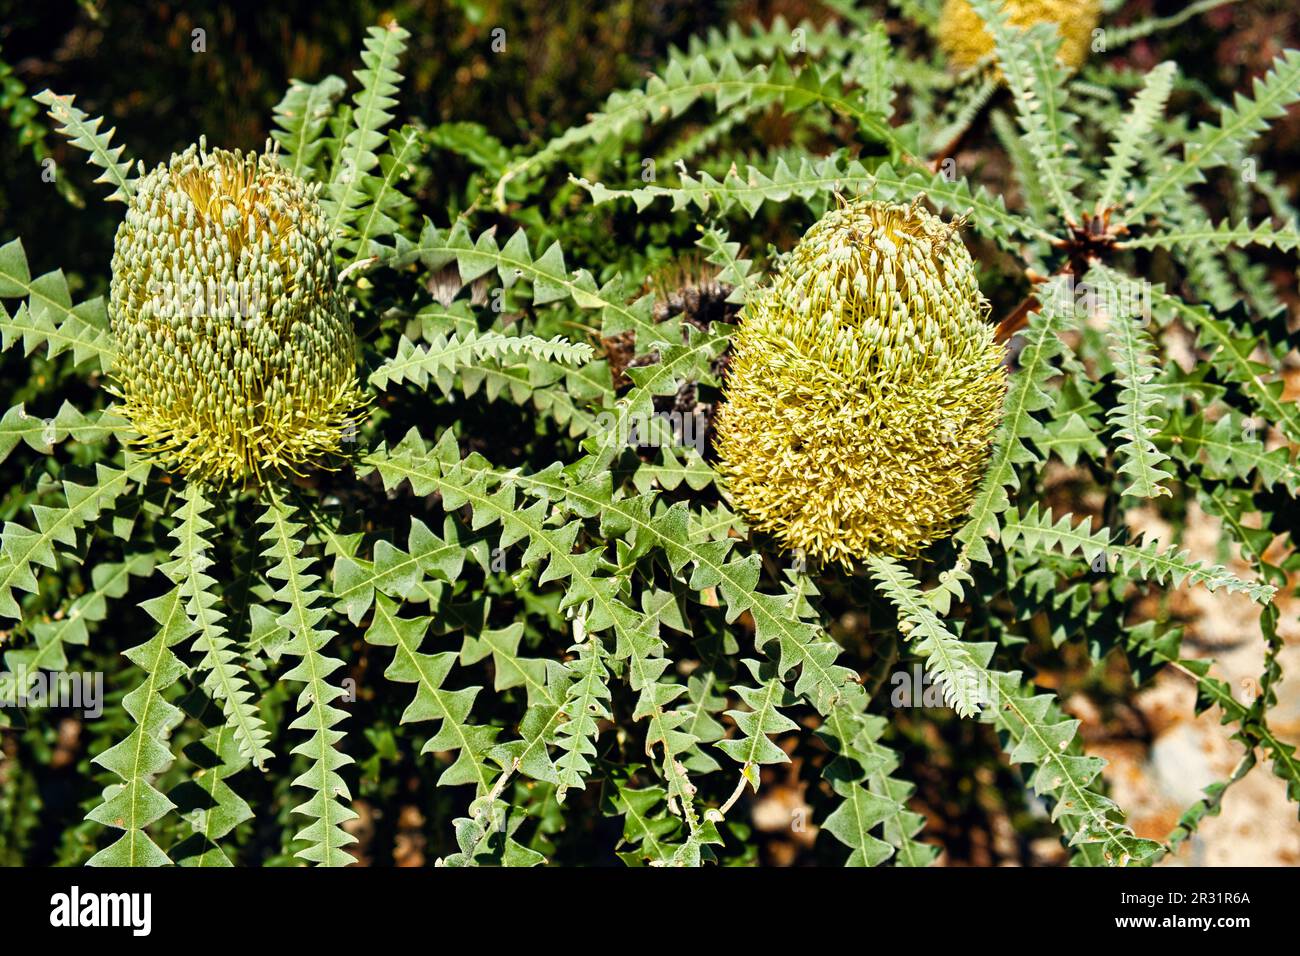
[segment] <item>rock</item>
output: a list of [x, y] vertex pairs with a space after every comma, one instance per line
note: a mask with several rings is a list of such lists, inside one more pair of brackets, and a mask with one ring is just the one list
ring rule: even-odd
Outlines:
[[1218, 780], [1206, 749], [1204, 735], [1197, 733], [1196, 728], [1189, 723], [1175, 725], [1155, 740], [1151, 748], [1149, 760], [1155, 783], [1161, 792], [1180, 806], [1187, 806], [1202, 798], [1202, 789]]

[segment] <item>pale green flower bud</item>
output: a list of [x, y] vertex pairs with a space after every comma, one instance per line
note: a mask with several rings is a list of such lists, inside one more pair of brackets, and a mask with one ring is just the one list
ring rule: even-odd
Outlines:
[[294, 472], [339, 450], [342, 436], [364, 403], [356, 378], [354, 333], [338, 290], [318, 191], [282, 168], [273, 156], [207, 149], [200, 142], [142, 177], [115, 238], [109, 311], [116, 340], [115, 390], [142, 446], [166, 467], [204, 481], [260, 480], [265, 470]]

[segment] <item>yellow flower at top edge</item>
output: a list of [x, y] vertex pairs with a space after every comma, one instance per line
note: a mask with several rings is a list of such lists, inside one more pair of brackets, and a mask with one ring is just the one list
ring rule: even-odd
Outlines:
[[[1099, 22], [1101, 14], [1101, 0], [1005, 0], [1004, 7], [1011, 25], [1024, 29], [1039, 23], [1055, 23], [1062, 39], [1057, 59], [1076, 70], [1088, 56], [1093, 32]], [[938, 26], [939, 45], [945, 51], [951, 64], [960, 69], [969, 68], [994, 51], [994, 41], [978, 14], [967, 0], [945, 0]]]

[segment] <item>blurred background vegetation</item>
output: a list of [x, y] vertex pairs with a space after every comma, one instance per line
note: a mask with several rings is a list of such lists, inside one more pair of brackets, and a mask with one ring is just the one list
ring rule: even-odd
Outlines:
[[[150, 166], [206, 134], [209, 142], [229, 148], [260, 149], [269, 132], [271, 109], [283, 94], [288, 76], [316, 80], [330, 72], [345, 77], [357, 66], [365, 27], [394, 17], [412, 33], [400, 111], [429, 125], [461, 119], [480, 123], [509, 146], [540, 141], [579, 122], [614, 90], [634, 83], [660, 63], [669, 49], [716, 25], [808, 19], [820, 25], [837, 18], [843, 0], [617, 0], [596, 4], [517, 0], [416, 0], [383, 4], [365, 0], [290, 0], [269, 4], [257, 2], [52, 0], [36, 4], [0, 0], [0, 103], [47, 88], [77, 95], [79, 107], [118, 126], [119, 138]], [[33, 105], [3, 111], [15, 129], [0, 139], [0, 232], [23, 235], [35, 269], [57, 267], [102, 281], [119, 210], [97, 202], [76, 218], [51, 215], [55, 191], [42, 181], [37, 160], [52, 152], [60, 175], [85, 194], [94, 172], [50, 133], [34, 143], [30, 131], [49, 127]], [[1241, 87], [1285, 47], [1300, 44], [1294, 0], [1258, 0], [1229, 6], [1124, 49], [1121, 59], [1144, 71], [1163, 59], [1176, 58], [1185, 74], [1220, 92]], [[1103, 22], [1111, 25], [1179, 11], [1180, 0], [1132, 0]], [[857, 3], [880, 8], [900, 45], [929, 44], [915, 25], [884, 3]], [[1294, 117], [1281, 123], [1270, 138], [1271, 149], [1294, 156], [1300, 125]], [[1296, 163], [1270, 164], [1295, 185]], [[429, 209], [439, 209], [435, 153]], [[203, 29], [206, 53], [192, 51], [195, 29]], [[492, 50], [496, 29], [504, 30], [504, 51]]]

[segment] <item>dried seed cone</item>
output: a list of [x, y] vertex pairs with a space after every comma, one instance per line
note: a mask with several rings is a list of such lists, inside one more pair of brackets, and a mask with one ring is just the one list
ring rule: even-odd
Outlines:
[[263, 471], [295, 471], [336, 450], [363, 402], [356, 378], [354, 333], [336, 286], [330, 240], [315, 188], [283, 169], [274, 156], [206, 149], [202, 141], [143, 176], [115, 237], [109, 310], [117, 348], [114, 372], [121, 410], [139, 436], [139, 443], [165, 467], [204, 481], [261, 480]]
[[986, 464], [992, 438], [1001, 418], [1006, 382], [1002, 345], [995, 340], [970, 256], [953, 226], [919, 207], [860, 201], [828, 213], [798, 243], [772, 285], [747, 301], [736, 336], [717, 425], [720, 467], [733, 502], [756, 529], [773, 533], [785, 547], [847, 566], [872, 554], [909, 557], [950, 531], [968, 507]]
[[[1039, 23], [1048, 22], [1055, 23], [1062, 39], [1057, 58], [1072, 69], [1078, 68], [1085, 60], [1089, 51], [1093, 30], [1097, 27], [1101, 13], [1101, 0], [1005, 0], [1004, 7], [1011, 25], [1024, 29]], [[995, 45], [981, 18], [967, 0], [945, 0], [938, 26], [938, 39], [951, 64], [961, 69], [972, 67], [982, 58], [992, 53]]]

